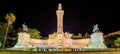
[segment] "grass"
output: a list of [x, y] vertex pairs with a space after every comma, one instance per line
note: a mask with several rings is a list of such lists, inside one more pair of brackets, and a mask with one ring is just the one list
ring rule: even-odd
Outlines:
[[107, 49], [101, 50], [91, 49], [87, 49], [83, 51], [40, 51], [26, 50], [9, 50], [1, 49], [0, 52], [0, 54], [111, 54], [109, 53], [114, 54], [120, 54], [120, 50], [116, 49], [112, 50], [114, 49], [105, 50]]
[[120, 54], [120, 52], [37, 52], [39, 51], [35, 52], [31, 51], [32, 52], [28, 51], [4, 51], [0, 52], [0, 54], [111, 54], [109, 53], [114, 54]]

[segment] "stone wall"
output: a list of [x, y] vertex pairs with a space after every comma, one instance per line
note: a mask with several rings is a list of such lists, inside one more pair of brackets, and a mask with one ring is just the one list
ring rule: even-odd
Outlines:
[[38, 39], [32, 39], [31, 37], [30, 41], [30, 45], [31, 44], [33, 48], [36, 47], [40, 48], [45, 46], [48, 45], [48, 40]]
[[91, 39], [89, 38], [85, 38], [87, 39], [74, 39], [73, 42], [73, 48], [84, 48], [88, 46], [91, 42]]

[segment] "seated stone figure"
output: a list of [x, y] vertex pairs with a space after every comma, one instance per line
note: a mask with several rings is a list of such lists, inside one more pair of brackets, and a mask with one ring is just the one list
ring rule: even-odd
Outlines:
[[23, 30], [23, 32], [28, 32], [28, 30], [27, 25], [24, 24], [26, 23], [22, 24]]
[[93, 32], [100, 32], [99, 27], [98, 29], [98, 24], [97, 24], [93, 26]]

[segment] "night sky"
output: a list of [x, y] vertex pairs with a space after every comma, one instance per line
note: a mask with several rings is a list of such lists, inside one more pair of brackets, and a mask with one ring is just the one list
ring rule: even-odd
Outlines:
[[64, 27], [64, 32], [69, 32], [75, 34], [81, 33], [83, 34], [87, 33], [91, 34], [92, 32], [92, 26], [96, 24], [98, 24], [98, 26], [101, 32], [104, 32], [102, 33], [107, 34], [111, 32], [119, 31], [120, 29], [120, 19], [119, 21], [120, 15], [120, 9], [119, 2], [118, 4], [116, 0], [115, 4], [113, 1], [77, 1], [73, 0], [71, 1], [59, 0], [61, 1], [53, 0], [43, 0], [34, 1], [36, 0], [31, 1], [27, 0], [29, 1], [20, 0], [18, 1], [11, 0], [7, 1], [3, 0], [0, 0], [0, 22], [6, 22], [6, 20], [4, 18], [5, 14], [11, 12], [15, 14], [17, 19], [16, 20], [14, 24], [13, 24], [16, 30], [17, 29], [20, 27], [22, 27], [22, 24], [25, 22], [29, 28], [34, 28], [38, 29], [41, 33], [42, 36], [49, 36], [47, 35], [57, 31], [57, 19], [56, 12], [58, 5], [58, 3], [62, 3], [62, 5], [64, 12], [64, 17], [63, 21]]

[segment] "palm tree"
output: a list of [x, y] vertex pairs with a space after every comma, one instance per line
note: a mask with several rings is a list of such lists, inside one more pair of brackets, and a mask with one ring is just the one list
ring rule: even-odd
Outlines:
[[15, 23], [16, 17], [13, 13], [8, 13], [10, 14], [6, 14], [5, 18], [7, 21], [8, 25], [7, 26], [5, 35], [2, 48], [5, 48], [6, 38], [7, 40], [7, 35], [9, 28], [9, 26], [13, 24], [14, 21]]

